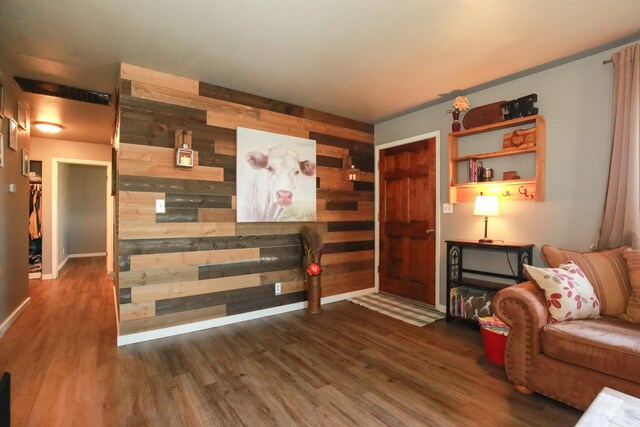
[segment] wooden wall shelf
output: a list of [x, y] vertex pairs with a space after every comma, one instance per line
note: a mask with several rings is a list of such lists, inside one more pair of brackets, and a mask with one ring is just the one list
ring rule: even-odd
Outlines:
[[[496, 195], [502, 200], [526, 200], [539, 202], [544, 201], [545, 183], [545, 173], [546, 125], [544, 117], [540, 115], [511, 120], [450, 133], [449, 138], [449, 199], [450, 203], [473, 201], [481, 192], [486, 195]], [[474, 159], [478, 160], [519, 155], [528, 153], [535, 153], [535, 175], [533, 179], [524, 179], [504, 181], [498, 180], [486, 182], [457, 182], [458, 164]], [[514, 148], [491, 152], [478, 153], [470, 155], [458, 156], [458, 149], [459, 139], [464, 137], [502, 129], [515, 128], [529, 124], [534, 124], [536, 146], [518, 149]]]

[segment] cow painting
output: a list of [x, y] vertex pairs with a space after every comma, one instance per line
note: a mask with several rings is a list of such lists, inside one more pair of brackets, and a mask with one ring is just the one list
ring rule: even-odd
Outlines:
[[307, 221], [315, 221], [315, 177], [316, 173], [315, 154], [315, 141], [254, 130], [238, 128], [237, 177], [238, 194], [237, 203], [237, 222]]

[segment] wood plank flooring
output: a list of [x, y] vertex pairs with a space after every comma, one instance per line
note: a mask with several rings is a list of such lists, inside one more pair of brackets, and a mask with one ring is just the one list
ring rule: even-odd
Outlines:
[[514, 392], [501, 368], [492, 365], [484, 358], [479, 332], [462, 325], [439, 322], [420, 329], [344, 301], [324, 306], [321, 315], [310, 315], [300, 311], [165, 339], [116, 348], [116, 334], [111, 280], [103, 272], [104, 258], [70, 259], [57, 281], [31, 281], [32, 304], [0, 340], [0, 369], [12, 372], [12, 421], [14, 426], [237, 426], [245, 425], [360, 426], [570, 426], [578, 420], [580, 412], [539, 395], [525, 396]]

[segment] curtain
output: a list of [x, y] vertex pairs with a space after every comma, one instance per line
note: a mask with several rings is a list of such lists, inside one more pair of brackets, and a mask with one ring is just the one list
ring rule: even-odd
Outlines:
[[613, 142], [609, 178], [604, 212], [598, 244], [599, 250], [624, 245], [630, 245], [635, 248], [640, 248], [640, 43], [626, 47], [612, 56], [615, 69], [613, 96]]

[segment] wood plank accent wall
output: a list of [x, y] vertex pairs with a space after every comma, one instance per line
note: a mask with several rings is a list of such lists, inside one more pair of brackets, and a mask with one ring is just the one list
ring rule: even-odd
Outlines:
[[[374, 245], [373, 126], [319, 111], [122, 63], [120, 99], [120, 144], [118, 154], [118, 191], [117, 203], [120, 317], [120, 334], [127, 334], [253, 311], [306, 300], [302, 268], [301, 223], [236, 223], [236, 128], [245, 127], [313, 139], [317, 142], [317, 197], [318, 221], [325, 230], [323, 297], [374, 287]], [[191, 131], [196, 158], [193, 171], [174, 168], [174, 135], [176, 129]], [[341, 179], [342, 158], [349, 155], [363, 172], [363, 182], [345, 184]], [[155, 214], [156, 199], [165, 199], [166, 214]], [[282, 282], [282, 293], [276, 297], [273, 285]]]

